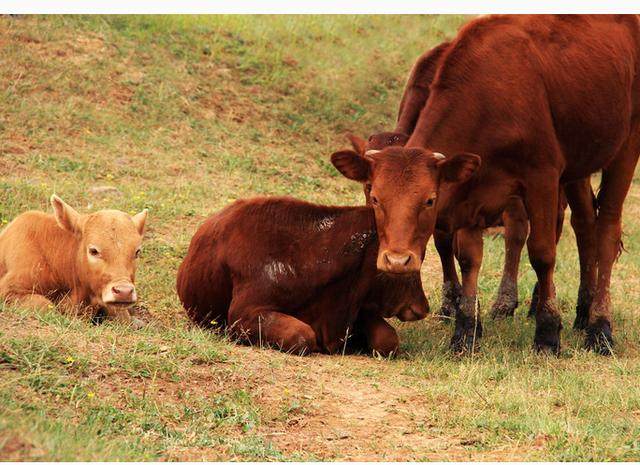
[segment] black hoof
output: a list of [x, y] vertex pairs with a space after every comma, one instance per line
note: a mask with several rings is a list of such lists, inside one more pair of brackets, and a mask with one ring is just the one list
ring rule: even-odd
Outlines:
[[587, 327], [586, 336], [586, 348], [595, 352], [601, 355], [606, 355], [604, 356], [612, 355], [614, 344], [610, 322], [604, 319], [598, 319], [595, 323]]
[[542, 319], [537, 320], [534, 342], [534, 347], [537, 352], [551, 353], [556, 355], [560, 353], [560, 334], [562, 327], [561, 319], [559, 315], [547, 315]]
[[474, 330], [473, 322], [469, 322], [469, 324], [462, 324], [456, 321], [456, 327], [450, 343], [451, 350], [456, 354], [473, 353], [477, 347], [483, 331], [481, 322], [478, 320]]

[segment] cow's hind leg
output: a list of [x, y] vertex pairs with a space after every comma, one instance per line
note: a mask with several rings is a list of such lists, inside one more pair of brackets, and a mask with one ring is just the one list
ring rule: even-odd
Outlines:
[[455, 235], [438, 231], [434, 231], [434, 242], [441, 261], [443, 273], [442, 296], [442, 303], [439, 311], [438, 316], [449, 318], [455, 316], [460, 303], [461, 295], [461, 288], [457, 273], [455, 266], [454, 255], [454, 245]]
[[611, 315], [610, 281], [613, 264], [621, 251], [621, 219], [623, 204], [632, 181], [640, 150], [640, 133], [636, 124], [630, 140], [625, 143], [618, 156], [603, 172], [601, 186], [598, 196], [598, 211], [596, 223], [598, 272], [596, 293], [589, 312], [586, 340], [586, 347], [604, 355], [611, 354], [613, 343]]
[[256, 345], [274, 346], [284, 351], [299, 354], [306, 354], [319, 351], [315, 331], [306, 323], [294, 317], [281, 312], [276, 308], [268, 306], [237, 304], [232, 301], [228, 317], [228, 323], [231, 334], [243, 341]]
[[589, 309], [595, 294], [597, 278], [597, 249], [595, 200], [589, 178], [566, 184], [564, 188], [571, 210], [571, 224], [575, 234], [579, 256], [580, 270], [580, 283], [578, 293], [574, 329], [586, 329], [588, 322]]
[[517, 285], [518, 271], [522, 249], [525, 245], [528, 233], [528, 219], [524, 205], [520, 198], [514, 197], [509, 202], [502, 216], [505, 230], [505, 262], [501, 281], [496, 299], [491, 310], [491, 316], [494, 318], [513, 316], [518, 304], [518, 289]]
[[477, 341], [482, 335], [482, 327], [480, 319], [477, 292], [477, 281], [480, 267], [482, 262], [483, 244], [482, 229], [459, 229], [456, 233], [456, 250], [459, 263], [461, 268], [463, 281], [462, 286], [462, 296], [459, 308], [455, 317], [455, 327], [451, 342], [451, 348], [456, 353], [473, 352]]

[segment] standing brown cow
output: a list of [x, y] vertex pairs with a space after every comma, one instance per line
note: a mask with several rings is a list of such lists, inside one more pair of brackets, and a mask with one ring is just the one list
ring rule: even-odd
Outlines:
[[[421, 111], [429, 97], [430, 87], [442, 58], [450, 46], [450, 42], [443, 42], [419, 57], [411, 71], [401, 101], [396, 126], [393, 132], [384, 132], [371, 135], [366, 141], [355, 136], [348, 135], [354, 150], [361, 155], [371, 154], [390, 146], [404, 146], [413, 132]], [[496, 317], [512, 316], [518, 305], [518, 271], [521, 255], [528, 233], [528, 219], [525, 207], [520, 197], [511, 197], [496, 226], [504, 225], [505, 259], [502, 276], [497, 295], [491, 309], [491, 316]], [[454, 260], [455, 235], [435, 229], [434, 234], [434, 242], [441, 261], [443, 273], [441, 315], [446, 316], [454, 315], [461, 296], [461, 288]], [[586, 325], [586, 316], [593, 296], [590, 290], [594, 289], [595, 283], [588, 279], [594, 275], [586, 267], [589, 263], [584, 259], [585, 253], [580, 253], [580, 262], [582, 279], [576, 309], [577, 316], [574, 327], [584, 329]], [[594, 223], [595, 208], [589, 208], [595, 201], [589, 180], [573, 187], [584, 201], [581, 205], [585, 207], [572, 213], [572, 226]], [[561, 234], [567, 202], [562, 190], [559, 202], [557, 233], [558, 241]], [[535, 286], [528, 316], [534, 316], [537, 303], [537, 286]], [[364, 187], [367, 204], [370, 203], [369, 194], [370, 185], [365, 182]], [[578, 241], [578, 247], [585, 245]]]
[[477, 278], [482, 256], [482, 228], [495, 221], [511, 196], [522, 196], [530, 222], [528, 245], [530, 261], [538, 277], [539, 295], [536, 312], [535, 348], [559, 352], [561, 323], [553, 282], [555, 259], [559, 186], [563, 183], [572, 212], [588, 203], [573, 186], [584, 185], [592, 173], [602, 170], [602, 185], [597, 199], [598, 213], [595, 225], [578, 225], [579, 242], [597, 247], [580, 247], [590, 265], [584, 267], [598, 280], [588, 315], [586, 346], [606, 355], [613, 345], [609, 285], [612, 265], [620, 249], [621, 213], [640, 151], [640, 27], [637, 16], [613, 16], [494, 16], [475, 20], [462, 29], [445, 54], [434, 79], [428, 101], [405, 148], [390, 148], [366, 158], [343, 152], [333, 155], [334, 165], [349, 178], [370, 183], [380, 243], [378, 266], [381, 270], [404, 273], [419, 269], [427, 240], [435, 229], [437, 211], [438, 227], [456, 232], [457, 250], [463, 276], [463, 298], [451, 344], [456, 351], [470, 349], [482, 331], [477, 313]]
[[147, 214], [147, 210], [132, 216], [118, 210], [104, 210], [85, 215], [79, 213], [54, 194], [51, 198], [54, 215], [32, 210], [21, 214], [0, 233], [0, 297], [16, 304], [36, 308], [45, 308], [58, 301], [64, 307], [82, 307], [94, 316], [104, 311], [108, 317], [142, 326], [142, 321], [130, 317], [129, 308], [137, 299], [135, 280], [136, 259], [139, 255]]
[[286, 351], [301, 353], [319, 352], [332, 353], [342, 351], [349, 335], [365, 343], [367, 349], [388, 355], [397, 351], [398, 338], [394, 329], [383, 318], [395, 316], [404, 321], [425, 318], [428, 309], [418, 273], [413, 274], [417, 279], [387, 275], [378, 271], [375, 264], [378, 245], [373, 212], [370, 207], [335, 207], [315, 205], [289, 198], [256, 198], [237, 201], [203, 223], [195, 234], [177, 275], [177, 291], [189, 317], [201, 326], [226, 325], [239, 338], [257, 344], [275, 345]]

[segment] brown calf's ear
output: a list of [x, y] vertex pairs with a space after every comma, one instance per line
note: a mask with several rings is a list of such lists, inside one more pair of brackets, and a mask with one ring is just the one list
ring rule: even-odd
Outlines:
[[67, 204], [59, 197], [54, 194], [49, 198], [54, 211], [54, 216], [59, 226], [64, 229], [75, 234], [81, 232], [81, 216], [77, 211]]
[[346, 135], [357, 154], [364, 155], [365, 151], [367, 142], [363, 139], [350, 133]]
[[336, 152], [331, 155], [331, 161], [335, 168], [346, 177], [356, 181], [363, 182], [368, 181], [370, 169], [370, 162], [364, 157], [352, 150], [345, 150]]
[[138, 232], [141, 236], [144, 234], [146, 220], [148, 212], [148, 209], [144, 209], [143, 211], [131, 217], [134, 224]]
[[478, 170], [481, 164], [481, 158], [477, 155], [470, 153], [461, 153], [443, 159], [439, 159], [436, 164], [440, 174], [440, 178], [443, 182], [454, 183], [461, 183], [466, 181], [472, 177]]

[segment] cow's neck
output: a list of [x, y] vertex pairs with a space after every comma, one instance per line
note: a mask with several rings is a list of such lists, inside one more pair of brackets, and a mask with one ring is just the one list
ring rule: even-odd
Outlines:
[[60, 240], [56, 246], [56, 250], [59, 258], [53, 262], [59, 264], [56, 273], [57, 280], [62, 288], [70, 292], [71, 299], [74, 304], [78, 304], [83, 303], [88, 294], [82, 278], [88, 276], [88, 271], [86, 265], [85, 251], [80, 249], [82, 249], [80, 237], [68, 231], [62, 231]]
[[477, 103], [473, 103], [473, 99], [465, 99], [463, 91], [457, 92], [453, 90], [442, 90], [434, 89], [420, 115], [414, 131], [406, 144], [410, 148], [426, 148], [442, 153], [447, 156], [462, 152], [479, 153], [482, 145], [483, 133], [486, 129], [482, 120], [482, 112]]

